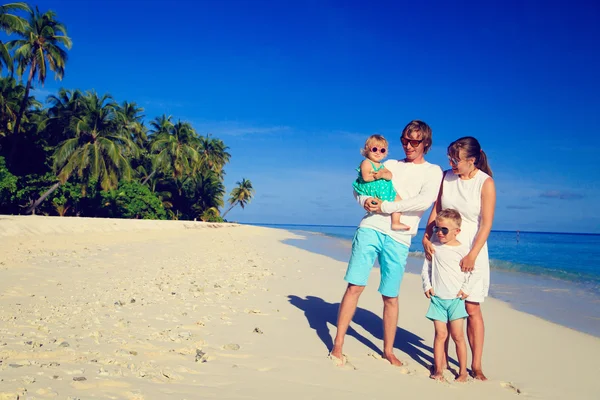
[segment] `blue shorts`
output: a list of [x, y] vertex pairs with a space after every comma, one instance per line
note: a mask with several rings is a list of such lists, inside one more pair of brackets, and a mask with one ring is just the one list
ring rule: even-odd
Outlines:
[[378, 290], [383, 296], [390, 297], [397, 297], [407, 261], [409, 247], [394, 240], [389, 236], [370, 228], [358, 228], [355, 234], [352, 245], [352, 252], [346, 274], [344, 279], [349, 283], [360, 286], [366, 286], [371, 270], [377, 258], [379, 262], [381, 277], [380, 285]]
[[432, 296], [430, 300], [430, 305], [426, 315], [427, 318], [433, 321], [435, 320], [445, 322], [451, 321], [468, 317], [465, 306], [465, 301], [459, 298], [451, 299], [441, 299], [436, 296]]

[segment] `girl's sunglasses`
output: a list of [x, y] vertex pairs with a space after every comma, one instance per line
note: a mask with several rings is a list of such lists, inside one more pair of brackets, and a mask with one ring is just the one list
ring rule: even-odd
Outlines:
[[381, 154], [385, 154], [386, 152], [386, 148], [380, 148], [374, 147], [370, 149], [371, 151], [371, 152], [375, 153], [380, 152]]
[[444, 236], [448, 234], [450, 230], [446, 227], [442, 227], [434, 226], [433, 229], [433, 233], [436, 234], [439, 232], [441, 232]]
[[425, 140], [423, 139], [419, 140], [404, 138], [406, 137], [401, 137], [401, 141], [404, 146], [407, 146], [409, 142], [410, 144], [413, 148], [419, 147], [418, 146]]

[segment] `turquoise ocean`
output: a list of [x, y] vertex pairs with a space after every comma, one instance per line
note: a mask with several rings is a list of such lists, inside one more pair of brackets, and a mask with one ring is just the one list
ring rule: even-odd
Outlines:
[[[489, 254], [491, 261], [491, 279], [490, 296], [509, 303], [515, 308], [541, 317], [553, 322], [600, 337], [600, 234], [589, 234], [499, 231], [492, 231], [488, 240]], [[287, 225], [265, 224], [251, 224], [261, 226], [288, 230], [304, 236], [307, 240], [290, 240], [289, 244], [326, 255], [344, 262], [348, 260], [351, 242], [357, 226]], [[407, 267], [407, 272], [419, 273], [424, 255], [421, 243], [424, 231], [420, 230], [413, 239], [410, 251], [411, 259]]]

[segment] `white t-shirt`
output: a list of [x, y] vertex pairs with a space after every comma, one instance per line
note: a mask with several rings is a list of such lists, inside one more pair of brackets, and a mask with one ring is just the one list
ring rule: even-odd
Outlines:
[[[437, 198], [442, 178], [442, 171], [439, 166], [426, 162], [418, 164], [401, 160], [388, 160], [383, 165], [393, 174], [392, 183], [394, 188], [403, 200], [396, 202], [383, 202], [381, 207], [383, 213], [367, 213], [363, 218], [359, 226], [361, 228], [370, 228], [382, 232], [398, 242], [410, 246], [411, 238], [416, 235], [421, 218], [423, 214]], [[401, 222], [411, 227], [410, 231], [392, 231], [391, 226], [391, 219], [390, 214], [394, 212], [402, 212]], [[354, 194], [362, 207], [368, 196], [358, 196]]]
[[469, 252], [469, 247], [463, 243], [457, 246], [446, 245], [435, 242], [433, 244], [435, 251], [432, 257], [432, 261], [425, 259], [422, 271], [423, 292], [433, 288], [436, 296], [442, 299], [455, 299], [461, 289], [465, 294], [471, 294], [473, 286], [482, 278], [476, 267], [472, 272], [462, 272], [460, 266], [460, 262]]

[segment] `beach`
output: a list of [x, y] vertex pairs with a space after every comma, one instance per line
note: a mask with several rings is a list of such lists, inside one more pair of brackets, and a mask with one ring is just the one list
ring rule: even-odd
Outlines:
[[[456, 399], [510, 399], [516, 396], [546, 399], [596, 399], [600, 390], [599, 369], [600, 339], [512, 308], [508, 303], [489, 297], [482, 307], [487, 325], [483, 367], [489, 382], [454, 383], [450, 371], [444, 384], [428, 379], [432, 355], [433, 324], [424, 317], [428, 303], [421, 290], [420, 276], [406, 272], [401, 288], [399, 325], [395, 342], [396, 354], [406, 365], [394, 368], [379, 357], [382, 342], [381, 299], [377, 292], [379, 270], [373, 269], [344, 348], [350, 364], [338, 368], [327, 356], [335, 330], [337, 311], [344, 288], [345, 261], [289, 244], [311, 241], [305, 248], [319, 248], [324, 242], [288, 231], [263, 227], [183, 221], [161, 221], [23, 216], [18, 217], [0, 216], [0, 399], [89, 398], [130, 399], [303, 399], [312, 398], [385, 399], [430, 397]], [[412, 271], [423, 261], [411, 258]], [[451, 345], [450, 356], [456, 359]]]

